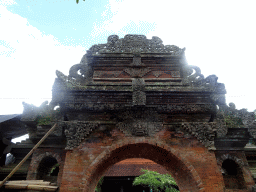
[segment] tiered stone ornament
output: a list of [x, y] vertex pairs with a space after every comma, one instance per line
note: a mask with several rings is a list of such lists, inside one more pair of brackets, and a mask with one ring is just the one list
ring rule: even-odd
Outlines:
[[[248, 189], [254, 184], [245, 163], [241, 165], [240, 161], [246, 162], [243, 150], [249, 138], [256, 140], [254, 114], [244, 110], [236, 110], [234, 104], [226, 105], [225, 96], [226, 92], [224, 84], [217, 82], [218, 77], [211, 75], [205, 78], [202, 74], [199, 67], [188, 65], [185, 56], [185, 50], [173, 45], [164, 45], [159, 37], [147, 38], [143, 35], [126, 35], [123, 39], [115, 35], [110, 35], [105, 44], [93, 45], [82, 58], [81, 62], [72, 66], [68, 75], [56, 70], [56, 77], [52, 91], [52, 100], [50, 104], [44, 103], [39, 107], [24, 103], [24, 110], [22, 119], [27, 126], [30, 138], [34, 143], [43, 137], [44, 133], [57, 121], [58, 125], [53, 133], [44, 142], [32, 159], [31, 168], [28, 178], [34, 178], [38, 171], [34, 166], [38, 161], [37, 154], [43, 153], [39, 150], [50, 152], [63, 158], [60, 169], [61, 191], [94, 191], [97, 182], [104, 174], [107, 168], [126, 158], [148, 158], [168, 168], [177, 181], [180, 191], [224, 191], [224, 184], [221, 167], [225, 159], [230, 159], [244, 167]], [[54, 111], [56, 106], [60, 107]], [[66, 155], [62, 157], [64, 151]]]
[[[92, 46], [82, 58], [81, 63], [71, 66], [68, 77], [58, 70], [56, 73], [57, 77], [53, 86], [52, 99], [49, 108], [53, 109], [53, 107], [58, 105], [62, 118], [57, 120], [64, 122], [59, 122], [60, 129], [64, 129], [63, 133], [67, 136], [67, 149], [72, 149], [80, 144], [82, 140], [88, 136], [92, 131], [103, 125], [106, 121], [121, 130], [127, 135], [138, 136], [146, 136], [153, 137], [155, 133], [164, 128], [174, 127], [185, 132], [192, 137], [195, 137], [207, 147], [213, 147], [215, 135], [221, 137], [225, 136], [228, 130], [222, 117], [218, 118], [216, 105], [225, 106], [225, 88], [223, 84], [217, 82], [218, 78], [214, 75], [205, 78], [198, 67], [188, 65], [185, 56], [185, 50], [173, 45], [163, 45], [162, 40], [156, 36], [151, 39], [147, 39], [145, 35], [127, 35], [123, 38], [119, 38], [116, 34], [108, 37], [107, 43]], [[27, 111], [35, 111], [28, 121], [29, 115], [24, 114], [24, 121], [31, 122], [36, 120], [36, 116], [35, 107], [26, 107]], [[95, 121], [92, 114], [100, 115], [105, 112], [111, 121], [104, 119]], [[35, 124], [33, 129], [30, 128], [30, 132], [36, 133]]]
[[[53, 88], [53, 96], [52, 105], [59, 105], [63, 114], [73, 123], [69, 122], [64, 131], [68, 140], [67, 145], [67, 149], [71, 149], [76, 146], [81, 142], [81, 138], [77, 138], [77, 129], [70, 127], [75, 126], [76, 122], [85, 121], [77, 114], [88, 113], [86, 125], [91, 121], [90, 117], [90, 113], [101, 113], [105, 112], [110, 113], [114, 124], [127, 134], [135, 136], [153, 136], [155, 132], [170, 124], [178, 124], [183, 130], [191, 133], [191, 135], [198, 135], [194, 132], [209, 132], [209, 134], [200, 134], [199, 140], [209, 147], [213, 145], [213, 136], [216, 129], [216, 123], [213, 122], [216, 111], [216, 104], [222, 105], [225, 104], [225, 89], [223, 84], [217, 82], [218, 78], [214, 75], [204, 78], [199, 68], [195, 66], [190, 66], [186, 63], [185, 54], [185, 48], [181, 49], [173, 45], [163, 45], [162, 40], [156, 36], [151, 39], [147, 39], [144, 35], [127, 35], [123, 38], [119, 38], [116, 34], [108, 37], [107, 43], [92, 46], [83, 57], [80, 63], [71, 67], [68, 77], [59, 71], [56, 72], [58, 78], [55, 81]], [[158, 117], [151, 121], [150, 116], [140, 115], [130, 120], [124, 117], [119, 119], [120, 114], [128, 113], [133, 114], [138, 113], [146, 113], [150, 111]], [[193, 125], [194, 129], [190, 123], [186, 125], [174, 117], [181, 114], [185, 116], [186, 121], [199, 122]], [[163, 114], [170, 116], [173, 120], [163, 119]], [[93, 122], [88, 126], [92, 129]], [[199, 128], [207, 126], [206, 130]], [[85, 137], [90, 132], [86, 131]], [[200, 114], [195, 118], [195, 114]], [[72, 116], [76, 113], [77, 117]], [[101, 123], [97, 122], [95, 126]], [[85, 130], [87, 126], [83, 126]]]

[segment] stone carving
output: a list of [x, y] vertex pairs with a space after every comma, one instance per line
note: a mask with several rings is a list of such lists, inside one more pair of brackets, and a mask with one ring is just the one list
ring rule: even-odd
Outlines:
[[115, 53], [169, 53], [169, 54], [178, 56], [183, 54], [185, 50], [185, 48], [181, 49], [178, 47], [174, 45], [163, 45], [162, 40], [158, 37], [152, 37], [152, 39], [147, 39], [146, 36], [142, 35], [127, 35], [123, 38], [119, 39], [120, 38], [116, 35], [112, 35], [108, 37], [108, 42], [105, 44], [100, 44], [92, 46], [87, 52], [89, 55], [94, 54]]
[[95, 104], [91, 103], [70, 103], [72, 102], [68, 103], [64, 106], [68, 109], [79, 110], [83, 110], [83, 109], [99, 111], [109, 110], [122, 109], [126, 107], [121, 103], [122, 104], [116, 103], [109, 103], [101, 104], [93, 103]]
[[117, 127], [128, 136], [133, 136], [131, 135], [138, 136], [152, 136], [162, 128], [162, 122], [159, 122], [159, 118], [157, 112], [151, 109], [148, 109], [140, 108], [138, 109], [130, 110], [119, 113], [118, 118], [121, 122], [117, 123]]
[[163, 74], [162, 71], [153, 71], [152, 73], [156, 78], [157, 76], [157, 78]]
[[248, 130], [251, 136], [255, 139], [256, 139], [256, 122], [253, 122], [250, 127], [249, 129], [248, 127]]
[[226, 101], [225, 94], [211, 94], [210, 98], [211, 98], [213, 102], [217, 105], [225, 105], [226, 103]]
[[87, 63], [85, 64], [77, 64], [72, 66], [69, 71], [69, 77], [76, 80], [77, 81], [81, 82], [83, 84], [92, 80], [92, 71], [91, 66]]
[[97, 122], [76, 121], [75, 121], [64, 121], [60, 123], [61, 124], [59, 125], [64, 127], [64, 132], [66, 136], [67, 140], [66, 148], [64, 149], [71, 150], [79, 145], [83, 139], [87, 137], [92, 130], [99, 126], [99, 123]]
[[194, 85], [199, 84], [199, 82], [201, 82], [204, 78], [204, 77], [201, 73], [201, 71], [199, 67], [190, 65], [185, 65], [183, 69], [183, 75], [184, 77], [182, 81], [183, 81], [183, 84], [187, 84]]
[[39, 112], [39, 108], [31, 104], [28, 104], [24, 102], [22, 103], [23, 105], [23, 109], [24, 107], [23, 114], [21, 120], [24, 121], [35, 121], [37, 117]]
[[[230, 119], [234, 121], [235, 122], [231, 122], [231, 126], [235, 126], [239, 128], [250, 128], [250, 127], [255, 121], [255, 116], [253, 112], [248, 112], [247, 109], [245, 109], [237, 110], [235, 104], [233, 103], [229, 103], [229, 106], [225, 105], [219, 105], [219, 111], [223, 113], [221, 114], [224, 114], [224, 118], [226, 116], [232, 117], [232, 119]], [[233, 128], [235, 127], [230, 127]]]
[[151, 71], [149, 68], [126, 68], [123, 70], [131, 76], [131, 77], [136, 78], [145, 76], [145, 74]]
[[[39, 120], [42, 119], [48, 118], [50, 124], [50, 121], [56, 121], [60, 118], [59, 115], [59, 109], [58, 111], [54, 110], [55, 104], [54, 106], [51, 102], [48, 106], [48, 101], [44, 101], [39, 107], [37, 107], [31, 104], [28, 104], [24, 102], [22, 103], [24, 108], [24, 110], [22, 116], [21, 121], [32, 121], [36, 122], [40, 124]], [[47, 125], [44, 123], [43, 123], [43, 124]]]
[[205, 147], [209, 148], [214, 147], [214, 137], [215, 139], [217, 129], [216, 128], [216, 123], [211, 122], [209, 123], [195, 122], [191, 122], [189, 123], [182, 123], [182, 128], [186, 130], [192, 135], [196, 137]]
[[162, 111], [174, 113], [188, 113], [186, 114], [195, 113], [204, 113], [206, 112], [211, 113], [216, 111], [215, 106], [210, 104], [197, 104], [177, 105], [173, 104], [175, 105], [168, 104], [170, 105], [157, 105], [156, 108], [158, 111]]
[[94, 71], [94, 73], [93, 77], [96, 78], [106, 78], [107, 75], [107, 77], [112, 76], [116, 78], [124, 71], [107, 71], [109, 72], [103, 71]]
[[[179, 113], [193, 114], [194, 113], [203, 113], [208, 112], [206, 113], [211, 113], [216, 111], [215, 106], [210, 104], [195, 104], [187, 105], [183, 104], [177, 105], [173, 104], [170, 104], [166, 105], [154, 105], [155, 109], [160, 112], [164, 112]], [[65, 108], [71, 110], [84, 110], [82, 109], [99, 111], [110, 110], [122, 110], [126, 108], [128, 106], [133, 106], [133, 102], [129, 103], [125, 105], [122, 103], [107, 103], [103, 104], [99, 103], [78, 103], [70, 102], [65, 104]], [[137, 104], [141, 103], [143, 104], [145, 100], [145, 95], [143, 98], [143, 91], [140, 97], [137, 98], [142, 98], [141, 101], [143, 102], [139, 102], [140, 99], [136, 99], [136, 93], [134, 95], [134, 104], [139, 103]], [[139, 95], [142, 92], [138, 92]]]
[[146, 93], [144, 91], [145, 87], [145, 83], [144, 79], [140, 78], [133, 78], [132, 80], [133, 96], [132, 94], [133, 105], [146, 105]]
[[188, 85], [194, 87], [204, 87], [209, 89], [209, 88], [213, 91], [220, 93], [225, 94], [226, 92], [224, 84], [220, 83], [217, 83], [218, 77], [215, 75], [211, 75], [205, 78], [204, 77], [201, 73], [201, 71], [199, 67], [185, 64], [183, 68], [183, 78], [182, 82], [184, 85]]
[[227, 134], [228, 130], [228, 127], [226, 125], [223, 114], [219, 112], [217, 112], [215, 121], [214, 121], [216, 124], [217, 133], [217, 137], [223, 137]]
[[125, 122], [119, 123], [118, 122], [117, 127], [128, 136], [133, 136], [131, 135], [138, 136], [152, 136], [158, 131], [159, 131], [162, 126], [163, 125], [159, 122], [150, 122], [138, 120], [135, 120], [131, 122]]
[[93, 77], [98, 78], [102, 78], [106, 72], [107, 71], [94, 71], [94, 73]]
[[84, 55], [80, 63], [72, 66], [69, 71], [69, 76], [64, 75], [63, 73], [57, 70], [56, 69], [56, 74], [59, 79], [68, 87], [85, 85], [89, 84], [92, 80], [93, 75], [93, 71], [91, 66], [87, 60], [87, 56], [85, 55]]
[[178, 77], [179, 79], [180, 75], [180, 72], [178, 71], [171, 71], [171, 76], [174, 77]]
[[134, 54], [133, 61], [133, 63], [131, 63], [129, 68], [125, 68], [124, 71], [130, 75], [131, 77], [135, 78], [142, 77], [147, 73], [151, 71], [150, 69], [145, 67], [145, 63], [144, 65], [141, 61], [141, 57], [137, 54]]
[[230, 103], [229, 106], [225, 105], [219, 105], [219, 109], [218, 113], [222, 114], [223, 117], [221, 118], [225, 119], [226, 125], [227, 127], [234, 128], [248, 128], [248, 130], [251, 136], [256, 139], [256, 125], [255, 116], [254, 112], [248, 112], [247, 109], [243, 109], [237, 110], [235, 105], [234, 103]]

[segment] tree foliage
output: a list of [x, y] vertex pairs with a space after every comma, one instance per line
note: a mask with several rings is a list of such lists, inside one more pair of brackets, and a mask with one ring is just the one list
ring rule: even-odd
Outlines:
[[[77, 5], [79, 2], [79, 0], [76, 0]], [[82, 0], [84, 1], [86, 0]]]
[[96, 187], [95, 192], [101, 192], [101, 187], [103, 183], [104, 179], [104, 175], [99, 181]]
[[161, 174], [157, 172], [143, 169], [140, 171], [144, 172], [144, 174], [138, 177], [136, 177], [133, 183], [133, 185], [141, 185], [153, 189], [153, 191], [157, 192], [161, 191], [170, 192], [178, 192], [177, 188], [177, 184], [170, 174]]

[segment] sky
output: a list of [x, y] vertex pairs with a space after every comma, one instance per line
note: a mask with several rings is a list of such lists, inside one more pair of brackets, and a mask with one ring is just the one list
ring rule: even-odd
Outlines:
[[255, 55], [256, 51], [256, 31], [255, 22], [256, 16], [255, 1], [217, 0], [213, 1], [203, 0], [181, 0], [177, 1], [171, 0], [145, 0], [91, 0], [81, 1], [77, 5], [75, 0], [0, 0], [0, 115], [23, 113], [22, 101], [38, 106], [45, 100], [51, 101], [51, 91], [56, 75], [54, 71], [58, 70], [67, 75], [70, 67], [75, 64], [79, 63], [82, 57], [91, 46], [95, 44], [106, 43], [109, 35], [117, 34], [121, 39], [127, 34], [144, 34], [150, 39], [154, 36], [160, 37], [165, 45], [176, 45], [181, 48], [186, 47], [186, 56], [189, 65], [195, 65], [201, 68], [202, 74], [206, 77], [213, 74], [219, 77], [218, 83], [224, 83], [227, 91], [226, 98], [227, 103], [234, 102], [238, 109], [246, 108], [250, 111], [256, 109], [255, 97], [256, 93], [254, 89], [256, 61]]

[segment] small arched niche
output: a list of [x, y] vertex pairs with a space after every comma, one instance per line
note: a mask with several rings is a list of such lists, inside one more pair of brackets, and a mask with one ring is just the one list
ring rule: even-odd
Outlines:
[[230, 159], [226, 159], [222, 164], [222, 173], [226, 189], [244, 189], [245, 187], [245, 181], [243, 175], [242, 169], [239, 166], [235, 161]]
[[48, 157], [44, 157], [39, 164], [37, 172], [37, 179], [40, 180], [49, 181], [53, 183], [57, 183], [57, 179], [59, 171], [59, 165], [57, 161], [54, 157], [50, 156], [46, 156]]

